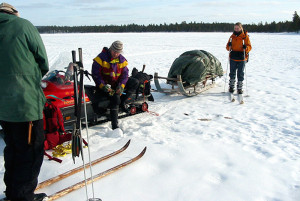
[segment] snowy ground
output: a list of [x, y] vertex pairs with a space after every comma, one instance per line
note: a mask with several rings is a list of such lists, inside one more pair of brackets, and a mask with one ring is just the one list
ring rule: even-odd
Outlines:
[[[106, 201], [246, 201], [300, 201], [300, 195], [300, 95], [300, 35], [288, 34], [257, 34], [251, 33], [250, 37], [253, 47], [247, 67], [249, 98], [245, 98], [245, 104], [229, 103], [227, 98], [223, 93], [224, 79], [218, 80], [218, 86], [196, 97], [188, 98], [178, 95], [170, 96], [154, 92], [155, 102], [150, 104], [150, 110], [159, 113], [158, 117], [147, 114], [143, 114], [120, 120], [120, 126], [124, 132], [123, 136], [111, 131], [109, 123], [90, 128], [92, 159], [97, 158], [121, 147], [128, 139], [132, 139], [132, 144], [124, 153], [93, 168], [94, 174], [126, 160], [140, 152], [145, 145], [149, 148], [141, 160], [117, 173], [104, 178], [95, 183], [96, 196]], [[48, 53], [51, 69], [63, 69], [71, 60], [71, 50], [82, 47], [85, 67], [90, 70], [93, 59], [103, 47], [118, 39], [125, 43], [125, 55], [129, 62], [130, 71], [134, 66], [141, 70], [143, 64], [147, 65], [146, 72], [151, 73], [158, 72], [165, 77], [173, 60], [186, 50], [203, 49], [212, 53], [222, 62], [224, 71], [226, 69], [228, 54], [224, 48], [231, 33], [139, 33], [118, 34], [107, 33], [103, 34], [62, 34], [42, 36]], [[82, 164], [79, 158], [74, 166], [70, 156], [66, 156], [61, 164], [45, 160], [40, 175], [40, 182]], [[83, 173], [79, 173], [42, 191], [51, 194], [73, 183], [83, 179]], [[86, 200], [84, 187], [58, 200]], [[3, 156], [4, 141], [0, 140], [0, 178], [4, 177]], [[0, 193], [6, 188], [1, 182]], [[211, 121], [202, 121], [198, 119], [208, 119]]]

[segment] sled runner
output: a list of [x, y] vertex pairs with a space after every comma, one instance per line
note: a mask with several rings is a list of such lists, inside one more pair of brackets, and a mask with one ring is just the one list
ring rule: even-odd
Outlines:
[[[201, 82], [198, 82], [194, 84], [186, 85], [186, 82], [183, 82], [182, 79], [181, 75], [177, 75], [177, 78], [170, 78], [158, 76], [158, 75], [157, 71], [154, 75], [154, 81], [157, 91], [161, 93], [170, 94], [181, 94], [189, 97], [198, 95], [199, 94], [215, 86], [215, 78], [211, 76], [207, 76], [205, 80]], [[166, 81], [167, 84], [171, 85], [171, 88], [162, 88], [160, 84], [159, 79], [167, 80]], [[210, 82], [211, 80], [211, 83], [207, 83]]]

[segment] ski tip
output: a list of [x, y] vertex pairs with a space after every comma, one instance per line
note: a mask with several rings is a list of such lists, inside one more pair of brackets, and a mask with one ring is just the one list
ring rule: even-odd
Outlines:
[[145, 153], [147, 149], [147, 147], [145, 147], [140, 154], [140, 156], [143, 156]]
[[129, 139], [125, 145], [124, 146], [124, 147], [128, 147], [131, 142], [131, 139]]

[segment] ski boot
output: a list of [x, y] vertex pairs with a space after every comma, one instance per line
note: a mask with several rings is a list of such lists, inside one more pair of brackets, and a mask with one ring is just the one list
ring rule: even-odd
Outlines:
[[238, 81], [237, 86], [237, 90], [238, 94], [243, 94], [243, 89], [242, 91], [243, 86], [243, 82], [242, 81]]
[[244, 104], [243, 93], [242, 86], [243, 88], [243, 82], [242, 81], [238, 81], [237, 85], [237, 89], [238, 97], [240, 104]]
[[230, 79], [229, 82], [229, 91], [230, 93], [234, 93], [235, 80], [234, 79]]

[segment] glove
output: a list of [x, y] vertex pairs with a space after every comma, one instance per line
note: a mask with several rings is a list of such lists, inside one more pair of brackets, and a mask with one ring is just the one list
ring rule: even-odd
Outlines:
[[108, 93], [112, 91], [111, 86], [109, 85], [105, 85], [103, 88], [104, 92], [107, 92]]
[[122, 93], [123, 95], [124, 89], [122, 86], [118, 86], [116, 89], [116, 94], [120, 95], [121, 97]]
[[231, 47], [232, 46], [232, 42], [229, 42], [228, 45], [229, 46]]
[[247, 46], [245, 45], [243, 45], [243, 49], [246, 49]]

